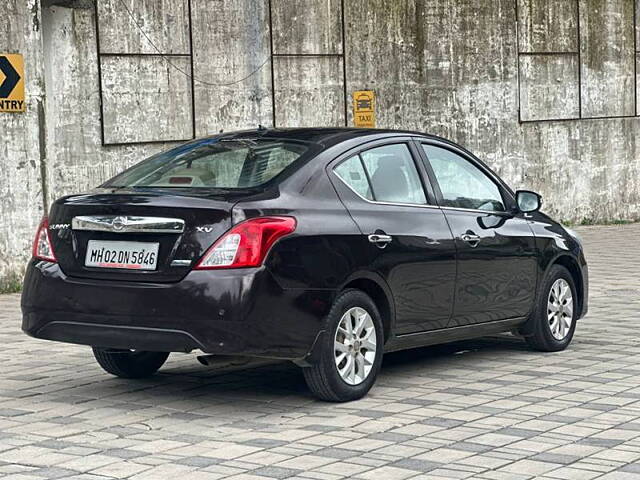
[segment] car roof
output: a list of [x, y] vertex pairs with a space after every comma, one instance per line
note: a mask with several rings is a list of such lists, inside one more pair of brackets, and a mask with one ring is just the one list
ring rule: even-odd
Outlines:
[[295, 128], [270, 128], [260, 127], [256, 129], [228, 132], [224, 132], [214, 137], [229, 139], [236, 138], [240, 139], [245, 138], [254, 138], [258, 137], [266, 139], [295, 140], [321, 144], [325, 149], [351, 139], [370, 137], [374, 138], [378, 137], [382, 138], [390, 136], [418, 136], [448, 141], [439, 137], [418, 132], [405, 130], [338, 127], [317, 127]]
[[462, 146], [448, 139], [434, 135], [408, 130], [385, 129], [342, 127], [315, 127], [293, 128], [268, 128], [260, 126], [256, 129], [222, 133], [210, 138], [243, 139], [254, 139], [258, 137], [262, 138], [301, 141], [315, 143], [326, 149], [352, 139], [359, 138], [364, 142], [368, 139], [370, 140], [388, 138], [395, 136], [411, 136], [434, 140], [451, 146], [465, 153], [479, 163], [493, 175], [509, 192], [513, 193], [509, 186], [487, 165]]

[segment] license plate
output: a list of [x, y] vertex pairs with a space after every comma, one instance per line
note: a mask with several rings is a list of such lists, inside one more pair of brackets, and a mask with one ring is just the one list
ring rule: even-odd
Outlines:
[[156, 270], [159, 243], [115, 241], [107, 241], [89, 240], [85, 260], [85, 266], [90, 267], [119, 269], [142, 270]]

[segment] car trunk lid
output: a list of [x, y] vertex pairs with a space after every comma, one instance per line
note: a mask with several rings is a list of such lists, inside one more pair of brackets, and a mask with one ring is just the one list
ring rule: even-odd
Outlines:
[[[56, 256], [62, 270], [67, 276], [97, 279], [157, 282], [177, 282], [186, 275], [210, 246], [231, 227], [233, 205], [249, 192], [213, 193], [194, 192], [140, 191], [118, 189], [101, 191], [62, 198], [53, 205], [49, 225], [50, 234]], [[138, 261], [138, 253], [143, 260]]]

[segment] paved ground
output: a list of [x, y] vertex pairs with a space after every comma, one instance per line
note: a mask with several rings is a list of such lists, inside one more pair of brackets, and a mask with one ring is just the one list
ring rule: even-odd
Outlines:
[[0, 477], [18, 479], [66, 478], [203, 479], [267, 479], [280, 478], [331, 479], [350, 478], [384, 480], [412, 478], [546, 479], [640, 479], [640, 254], [637, 248], [640, 224], [618, 227], [594, 227], [581, 229], [590, 259], [592, 282], [591, 313], [580, 324], [571, 349], [558, 354], [531, 353], [519, 340], [506, 336], [388, 355], [377, 385], [365, 400], [339, 405], [316, 402], [309, 396], [299, 370], [286, 364], [217, 371], [198, 365], [192, 356], [174, 355], [159, 375], [148, 381], [124, 381], [107, 376], [96, 366], [88, 348], [38, 341], [24, 336], [19, 330], [18, 296], [0, 296], [0, 340], [4, 348], [0, 355]]

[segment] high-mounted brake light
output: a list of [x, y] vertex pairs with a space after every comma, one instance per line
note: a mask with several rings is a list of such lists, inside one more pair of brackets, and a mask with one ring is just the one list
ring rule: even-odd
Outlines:
[[33, 257], [42, 260], [53, 262], [57, 262], [53, 249], [49, 233], [49, 227], [48, 218], [44, 216], [38, 228], [33, 246]]
[[273, 244], [281, 238], [295, 231], [296, 225], [296, 219], [292, 217], [259, 217], [247, 220], [236, 225], [213, 244], [194, 268], [199, 270], [208, 269], [256, 267], [261, 266]]

